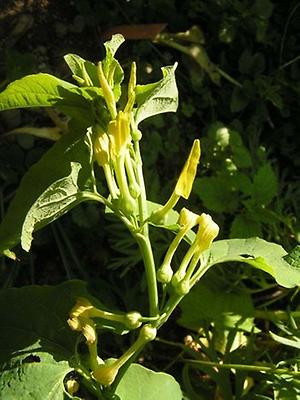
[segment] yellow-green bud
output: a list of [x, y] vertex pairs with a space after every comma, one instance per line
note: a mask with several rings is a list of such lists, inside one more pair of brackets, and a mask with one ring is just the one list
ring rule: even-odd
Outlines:
[[175, 290], [178, 295], [183, 296], [189, 293], [190, 289], [190, 286], [189, 279], [184, 279], [178, 283], [175, 288]]
[[141, 140], [142, 136], [142, 132], [138, 129], [136, 129], [131, 132], [132, 140], [136, 142]]
[[156, 338], [157, 330], [157, 329], [148, 324], [146, 324], [141, 328], [139, 336], [139, 339], [143, 340], [144, 342], [148, 342], [152, 341]]
[[140, 188], [137, 183], [131, 183], [129, 186], [129, 191], [131, 195], [134, 199], [137, 199], [139, 196], [141, 192]]
[[79, 382], [74, 379], [69, 379], [65, 384], [67, 392], [72, 396], [79, 390]]
[[135, 202], [133, 198], [131, 197], [127, 197], [125, 198], [121, 196], [119, 198], [113, 201], [114, 206], [120, 210], [124, 215], [131, 215], [134, 213], [135, 207]]
[[187, 230], [190, 229], [196, 225], [199, 217], [200, 216], [196, 214], [185, 208], [182, 208], [178, 219], [178, 223], [179, 225]]
[[177, 271], [173, 276], [171, 282], [173, 287], [176, 288], [180, 282], [184, 279], [185, 271], [183, 273], [179, 273], [179, 271]]
[[157, 280], [162, 283], [164, 284], [168, 284], [171, 280], [173, 275], [173, 271], [170, 264], [163, 264], [157, 271]]
[[142, 317], [140, 313], [138, 312], [133, 311], [128, 313], [127, 313], [125, 317], [125, 324], [128, 328], [129, 329], [136, 329], [140, 327], [142, 323], [141, 321], [140, 321]]

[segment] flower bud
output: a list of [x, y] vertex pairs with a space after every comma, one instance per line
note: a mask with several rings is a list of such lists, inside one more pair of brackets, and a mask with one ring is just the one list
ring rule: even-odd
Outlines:
[[191, 229], [193, 227], [196, 225], [199, 217], [200, 216], [192, 212], [185, 208], [182, 208], [178, 219], [178, 223], [181, 227], [186, 229], [187, 230]]
[[137, 312], [134, 311], [130, 312], [125, 315], [125, 324], [128, 328], [129, 329], [136, 329], [140, 327], [142, 323], [141, 321], [140, 321], [142, 317], [140, 313], [138, 312]]
[[157, 280], [162, 283], [164, 284], [168, 284], [171, 280], [173, 275], [173, 271], [170, 264], [169, 263], [167, 264], [162, 264], [162, 265], [157, 271]]
[[175, 287], [175, 290], [178, 295], [183, 296], [184, 296], [189, 293], [190, 289], [190, 284], [189, 279], [184, 279], [178, 283]]
[[136, 130], [133, 130], [131, 134], [132, 136], [133, 141], [138, 142], [136, 141], [140, 141], [142, 137], [142, 132], [138, 129], [134, 129]]
[[116, 199], [112, 202], [115, 207], [119, 210], [125, 215], [131, 215], [134, 213], [135, 207], [135, 203], [134, 199], [130, 196], [126, 197], [121, 196], [117, 199]]
[[69, 379], [65, 384], [67, 392], [72, 396], [79, 390], [79, 382], [74, 379]]
[[173, 287], [176, 288], [180, 282], [184, 279], [185, 271], [179, 272], [181, 271], [178, 271], [173, 275], [172, 280], [171, 282]]
[[129, 191], [131, 195], [134, 199], [137, 199], [140, 195], [141, 191], [140, 188], [137, 183], [131, 183], [129, 186]]
[[156, 338], [157, 330], [157, 329], [148, 324], [146, 324], [141, 328], [139, 336], [139, 339], [145, 342], [149, 342], [154, 340]]

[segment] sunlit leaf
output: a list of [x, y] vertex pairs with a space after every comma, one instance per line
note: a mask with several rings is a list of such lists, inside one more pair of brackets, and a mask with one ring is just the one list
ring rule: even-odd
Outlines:
[[137, 85], [136, 90], [136, 95], [137, 109], [135, 115], [135, 120], [137, 125], [145, 119], [158, 114], [168, 112], [176, 112], [178, 105], [178, 92], [175, 77], [175, 71], [178, 64], [174, 64], [174, 66], [163, 67], [162, 70], [163, 74], [163, 78], [159, 81], [155, 83], [144, 85]]
[[123, 400], [182, 400], [182, 393], [179, 385], [171, 375], [160, 372], [156, 372], [137, 364], [132, 364], [126, 372], [121, 381], [117, 387], [116, 394]]

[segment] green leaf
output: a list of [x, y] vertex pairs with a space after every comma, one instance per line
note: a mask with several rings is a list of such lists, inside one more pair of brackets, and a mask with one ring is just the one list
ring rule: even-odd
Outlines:
[[87, 79], [86, 74], [88, 77], [89, 80], [90, 78], [90, 84], [91, 82], [93, 86], [99, 86], [99, 82], [97, 74], [97, 68], [95, 64], [91, 62], [84, 59], [78, 55], [70, 53], [64, 56], [65, 61], [73, 74], [73, 76], [81, 78], [82, 80], [86, 80]]
[[250, 74], [253, 62], [253, 57], [249, 49], [245, 49], [241, 55], [239, 59], [239, 70], [241, 74]]
[[249, 98], [247, 95], [247, 94], [243, 88], [235, 87], [234, 87], [231, 98], [230, 108], [233, 113], [242, 111], [247, 106], [249, 102]]
[[241, 237], [247, 238], [255, 236], [260, 236], [262, 235], [260, 223], [253, 219], [251, 215], [252, 214], [242, 214], [235, 216], [235, 217], [231, 226], [230, 233], [230, 238], [243, 238]]
[[54, 106], [58, 108], [66, 114], [77, 119], [90, 120], [89, 114], [91, 110], [90, 102], [83, 97], [82, 93], [78, 87], [70, 83], [57, 78], [51, 75], [43, 73], [33, 75], [29, 75], [8, 85], [6, 89], [0, 94], [0, 111], [17, 108], [40, 107], [45, 107]]
[[27, 400], [36, 400], [40, 399], [51, 400], [66, 400], [63, 382], [64, 378], [72, 369], [67, 362], [63, 361], [57, 362], [49, 353], [40, 353], [36, 350], [39, 346], [38, 341], [33, 348], [23, 349], [28, 358], [23, 356], [19, 357], [14, 357], [14, 359], [6, 364], [4, 368], [1, 368], [0, 387], [1, 395], [3, 399], [10, 400], [20, 399]]
[[229, 176], [215, 176], [211, 177], [196, 178], [193, 189], [194, 191], [201, 200], [206, 208], [213, 211], [218, 212], [234, 212], [238, 206], [239, 200], [236, 190], [235, 186]]
[[[0, 252], [8, 250], [18, 244], [22, 235], [23, 244], [27, 251], [29, 249], [31, 240], [30, 236], [33, 229], [39, 229], [65, 212], [79, 201], [85, 200], [89, 193], [94, 192], [94, 183], [92, 156], [92, 144], [89, 132], [83, 136], [77, 133], [69, 134], [65, 135], [34, 165], [30, 169], [23, 178], [16, 195], [9, 207], [6, 215], [0, 227]], [[58, 186], [64, 184], [63, 190]], [[77, 193], [74, 198], [75, 186]], [[74, 194], [69, 198], [70, 191]], [[55, 202], [49, 203], [50, 199]], [[46, 196], [51, 196], [48, 200]], [[43, 210], [38, 210], [39, 206]], [[62, 203], [57, 203], [57, 200]]]
[[109, 84], [112, 88], [115, 96], [115, 101], [118, 101], [121, 95], [121, 84], [124, 77], [124, 73], [122, 68], [119, 62], [113, 57], [120, 46], [125, 40], [121, 34], [115, 34], [110, 41], [105, 42], [104, 44], [106, 51], [106, 57], [103, 62], [103, 67], [104, 73]]
[[249, 151], [244, 145], [239, 133], [237, 131], [231, 130], [230, 131], [230, 144], [232, 151], [232, 159], [235, 164], [240, 168], [248, 168], [252, 166], [252, 161], [251, 156]]
[[246, 263], [251, 265], [268, 273], [276, 280], [279, 285], [289, 288], [300, 285], [300, 270], [299, 266], [294, 266], [290, 264], [283, 258], [287, 253], [280, 245], [257, 238], [250, 238], [246, 239], [232, 239], [213, 242], [211, 248], [205, 252], [208, 262], [207, 269], [216, 264], [234, 261]]
[[276, 334], [270, 331], [270, 335], [272, 338], [272, 339], [281, 344], [298, 349], [299, 351], [300, 349], [300, 337], [292, 336], [291, 336], [288, 338], [283, 337]]
[[[299, 400], [300, 395], [300, 391], [298, 387], [295, 386], [292, 379], [288, 380], [287, 381], [286, 376], [284, 376], [280, 381], [277, 387], [278, 388], [274, 388], [274, 396], [271, 400]], [[267, 400], [270, 398], [266, 398]]]
[[104, 44], [106, 51], [106, 58], [105, 62], [109, 63], [110, 62], [112, 61], [116, 52], [120, 46], [124, 43], [125, 39], [122, 34], [113, 34], [111, 40], [105, 42]]
[[31, 243], [33, 239], [32, 234], [39, 226], [43, 226], [53, 221], [65, 213], [77, 204], [86, 199], [78, 186], [78, 179], [81, 168], [80, 163], [70, 162], [71, 170], [70, 174], [66, 177], [59, 179], [49, 186], [38, 198], [33, 204], [26, 215], [22, 228], [21, 237], [21, 245], [24, 250], [29, 251], [31, 246]]
[[295, 248], [290, 251], [287, 255], [283, 257], [289, 264], [296, 268], [300, 268], [300, 245], [297, 245]]
[[180, 303], [181, 315], [177, 322], [183, 327], [197, 331], [202, 327], [204, 323], [208, 324], [213, 323], [218, 327], [222, 329], [235, 328], [239, 327], [241, 329], [250, 331], [253, 327], [253, 320], [254, 310], [251, 297], [248, 293], [242, 292], [235, 292], [227, 293], [224, 289], [215, 284], [210, 284], [206, 282], [199, 282], [191, 291]]
[[176, 112], [178, 105], [178, 92], [175, 77], [175, 71], [177, 66], [177, 62], [174, 66], [163, 67], [162, 70], [163, 74], [163, 78], [159, 81], [155, 83], [144, 85], [136, 85], [136, 96], [137, 108], [135, 114], [135, 119], [137, 126], [142, 121], [154, 115], [167, 112]]
[[160, 372], [155, 372], [140, 365], [136, 364], [132, 364], [125, 373], [116, 390], [116, 394], [123, 400], [182, 400], [182, 393], [179, 385], [171, 375]]
[[257, 204], [261, 205], [266, 206], [271, 202], [276, 195], [278, 191], [278, 183], [277, 178], [270, 164], [266, 164], [259, 168], [253, 179], [252, 194], [253, 201]]
[[256, 0], [254, 5], [253, 7], [255, 11], [260, 18], [265, 18], [267, 19], [271, 17], [274, 7], [273, 3], [269, 0]]
[[9, 109], [29, 107], [42, 107], [53, 106], [63, 99], [62, 90], [70, 90], [76, 88], [76, 86], [65, 81], [59, 79], [51, 75], [43, 73], [33, 75], [29, 75], [21, 79], [15, 81], [8, 85], [6, 89], [0, 94], [0, 111]]
[[20, 288], [10, 288], [0, 292], [0, 386], [1, 398], [9, 400], [21, 399], [26, 400], [61, 400], [65, 399], [63, 380], [66, 374], [72, 370], [72, 358], [78, 334], [70, 330], [66, 322], [70, 311], [78, 297], [86, 297], [94, 301], [88, 293], [84, 282], [78, 281], [70, 281], [57, 286], [35, 286]]

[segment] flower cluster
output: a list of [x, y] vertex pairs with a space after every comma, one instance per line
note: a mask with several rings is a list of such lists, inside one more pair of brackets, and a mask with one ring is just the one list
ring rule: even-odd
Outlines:
[[140, 193], [140, 187], [137, 181], [137, 174], [135, 153], [133, 149], [133, 141], [141, 139], [139, 135], [132, 133], [137, 130], [132, 128], [134, 124], [132, 116], [132, 111], [135, 100], [136, 70], [135, 63], [132, 64], [131, 73], [128, 89], [128, 100], [126, 105], [123, 110], [117, 111], [113, 92], [104, 74], [101, 64], [99, 62], [98, 76], [106, 103], [111, 115], [111, 119], [104, 131], [98, 124], [93, 128], [96, 135], [94, 143], [94, 156], [96, 161], [103, 169], [113, 206], [127, 216], [130, 216], [134, 211], [136, 207], [136, 201]]

